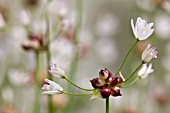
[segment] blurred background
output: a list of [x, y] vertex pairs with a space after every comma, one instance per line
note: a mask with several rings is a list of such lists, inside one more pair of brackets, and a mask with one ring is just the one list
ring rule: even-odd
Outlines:
[[[170, 74], [169, 76], [170, 68], [170, 0], [0, 0], [0, 84], [0, 113], [33, 113], [34, 105], [36, 100], [35, 93], [35, 55], [35, 50], [29, 50], [23, 46], [24, 44], [29, 45], [28, 40], [31, 33], [37, 36], [44, 36], [46, 41], [46, 31], [48, 30], [47, 17], [50, 21], [51, 29], [50, 33], [52, 38], [49, 45], [51, 56], [50, 61], [55, 63], [64, 69], [68, 77], [81, 87], [92, 88], [91, 83], [88, 81], [97, 76], [101, 68], [107, 68], [114, 74], [115, 74], [124, 58], [131, 45], [136, 41], [131, 28], [130, 21], [133, 18], [136, 22], [137, 17], [141, 17], [149, 22], [153, 22], [155, 31], [153, 35], [148, 39], [144, 41], [140, 41], [135, 47], [128, 58], [121, 72], [126, 77], [133, 72], [140, 62], [142, 52], [147, 44], [150, 43], [157, 46], [159, 53], [157, 59], [152, 60], [154, 71], [147, 79], [140, 80], [132, 86], [121, 90], [123, 96], [119, 97], [111, 97], [110, 113], [170, 113], [170, 102], [169, 98], [170, 92]], [[53, 95], [52, 98], [53, 109], [54, 113], [105, 113], [105, 100], [101, 99], [96, 99], [90, 100], [90, 97], [73, 97], [65, 95]], [[40, 53], [40, 67], [38, 73], [38, 80], [42, 86], [43, 80], [48, 77], [47, 71], [48, 63], [46, 60], [46, 51], [43, 49]], [[48, 113], [48, 95], [41, 95], [41, 86], [40, 89], [40, 113]], [[73, 87], [64, 80], [53, 78], [53, 80], [60, 84], [66, 91], [81, 93], [80, 91]]]

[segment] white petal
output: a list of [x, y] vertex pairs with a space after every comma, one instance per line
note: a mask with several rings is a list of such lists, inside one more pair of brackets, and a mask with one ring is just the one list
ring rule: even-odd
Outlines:
[[155, 71], [152, 69], [152, 64], [150, 63], [146, 71], [147, 74], [149, 74]]
[[138, 75], [141, 76], [144, 74], [147, 68], [147, 65], [145, 64], [143, 64], [142, 68], [139, 70]]
[[42, 92], [42, 94], [61, 94], [61, 92], [59, 91], [46, 91]]
[[137, 39], [137, 35], [136, 30], [134, 26], [134, 22], [132, 18], [131, 21], [131, 26], [134, 34]]
[[152, 29], [148, 31], [144, 34], [144, 36], [140, 38], [140, 40], [144, 40], [147, 39], [151, 34], [152, 36], [152, 34], [154, 31], [154, 29]]

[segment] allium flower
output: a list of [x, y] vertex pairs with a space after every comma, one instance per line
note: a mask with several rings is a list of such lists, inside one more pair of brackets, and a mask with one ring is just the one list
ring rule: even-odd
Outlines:
[[25, 50], [37, 50], [35, 51], [40, 50], [45, 50], [44, 41], [43, 39], [45, 38], [41, 35], [37, 35], [32, 33], [30, 33], [28, 39], [22, 44], [22, 48]]
[[51, 65], [51, 67], [49, 71], [50, 74], [55, 77], [61, 78], [65, 78], [66, 75], [65, 74], [64, 69], [63, 71], [60, 67], [53, 63], [49, 64]]
[[148, 67], [147, 64], [143, 64], [142, 68], [139, 70], [138, 75], [140, 78], [144, 79], [145, 78], [150, 74], [154, 72], [154, 69], [152, 69], [152, 64], [148, 64], [150, 65]]
[[45, 91], [41, 93], [44, 94], [61, 94], [63, 90], [63, 88], [58, 84], [50, 80], [46, 79], [45, 78], [45, 82], [49, 83], [48, 84], [44, 84], [42, 88], [42, 90], [46, 90]]
[[139, 17], [138, 17], [135, 26], [134, 23], [133, 19], [131, 19], [131, 25], [133, 32], [135, 36], [138, 40], [144, 40], [147, 39], [153, 32], [155, 30], [150, 28], [153, 26], [153, 23], [151, 23], [147, 24], [147, 21], [142, 19]]
[[142, 54], [142, 61], [146, 63], [150, 62], [152, 59], [153, 58], [157, 58], [158, 51], [156, 51], [156, 47], [155, 46], [151, 48], [150, 49], [151, 45], [152, 44], [148, 44]]
[[125, 79], [123, 77], [121, 73], [120, 74], [118, 77], [114, 77], [107, 69], [102, 69], [99, 73], [99, 77], [95, 78], [91, 80], [90, 81], [92, 85], [94, 88], [99, 90], [101, 97], [106, 98], [110, 96], [111, 95], [115, 97], [120, 96], [121, 96], [120, 89], [121, 85]]

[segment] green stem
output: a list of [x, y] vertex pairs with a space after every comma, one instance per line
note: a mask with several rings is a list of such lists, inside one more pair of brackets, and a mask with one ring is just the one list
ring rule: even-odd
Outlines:
[[109, 113], [109, 98], [110, 97], [106, 98], [106, 113]]
[[[76, 26], [75, 30], [73, 43], [76, 49], [74, 56], [71, 63], [70, 73], [71, 77], [70, 75], [70, 80], [71, 80], [73, 81], [75, 77], [77, 72], [78, 60], [78, 49], [77, 51], [78, 47], [78, 41], [79, 31], [81, 27], [82, 20], [83, 0], [76, 0], [76, 9], [77, 13], [76, 17], [77, 15], [76, 20], [77, 18], [76, 22]], [[71, 113], [74, 107], [74, 104], [72, 104], [75, 100], [72, 96], [69, 100], [68, 104], [66, 105], [68, 106], [65, 112], [67, 113]], [[68, 86], [68, 89], [69, 91], [74, 89], [70, 88], [70, 85], [68, 85]]]
[[125, 80], [124, 82], [128, 81], [129, 79], [133, 77], [133, 76], [143, 64], [143, 62], [140, 63], [140, 64], [130, 76], [126, 79]]
[[40, 85], [38, 77], [39, 65], [39, 52], [36, 52], [36, 60], [35, 73], [35, 107], [34, 105], [35, 109], [34, 107], [34, 113], [40, 113], [40, 104], [39, 106], [40, 102], [40, 96], [39, 98], [40, 92]]
[[120, 67], [116, 73], [115, 75], [116, 77], [121, 69], [122, 69], [125, 62], [128, 56], [137, 43], [139, 40], [136, 40], [134, 44], [131, 46], [124, 59]]
[[63, 91], [61, 92], [64, 94], [75, 96], [89, 96], [94, 94], [83, 94], [71, 93]]
[[137, 82], [139, 80], [139, 76], [137, 76], [132, 82], [126, 85], [121, 86], [121, 88], [125, 88], [130, 86]]
[[89, 89], [83, 88], [77, 85], [70, 80], [66, 77], [65, 76], [65, 81], [66, 79], [69, 83], [78, 88], [85, 91], [93, 91], [95, 89]]
[[[48, 67], [47, 65], [47, 67], [48, 79], [52, 80], [52, 77], [48, 71], [49, 67], [50, 69], [50, 64], [49, 63], [51, 60], [50, 43], [51, 41], [50, 42], [51, 36], [51, 28], [50, 24], [51, 24], [49, 19], [46, 14], [46, 21], [47, 25], [46, 36], [47, 40], [46, 41], [46, 58]], [[49, 113], [53, 113], [54, 111], [54, 107], [52, 101], [52, 95], [49, 95], [48, 98], [48, 111]]]

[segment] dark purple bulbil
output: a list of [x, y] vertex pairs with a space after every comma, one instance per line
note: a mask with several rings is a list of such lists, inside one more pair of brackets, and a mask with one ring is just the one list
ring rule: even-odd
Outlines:
[[102, 97], [104, 98], [108, 98], [111, 94], [111, 89], [109, 87], [105, 86], [103, 86], [102, 90], [101, 88], [101, 92], [100, 92]]

